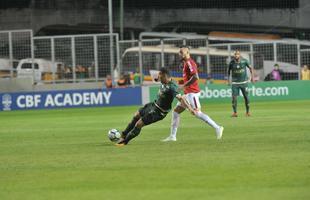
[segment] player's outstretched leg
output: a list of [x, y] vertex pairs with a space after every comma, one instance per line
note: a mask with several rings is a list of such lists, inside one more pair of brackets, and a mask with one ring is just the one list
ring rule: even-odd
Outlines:
[[221, 139], [223, 132], [224, 128], [221, 126], [220, 126], [206, 114], [200, 111], [200, 110], [198, 111], [197, 111], [195, 115], [196, 115], [196, 117], [202, 120], [208, 124], [216, 130], [216, 135], [217, 139]]
[[126, 136], [126, 137], [121, 139], [116, 145], [117, 146], [123, 146], [128, 144], [130, 140], [131, 140], [136, 137], [140, 134], [141, 130], [144, 125], [143, 121], [140, 118], [136, 123], [134, 127]]
[[172, 113], [171, 125], [170, 134], [168, 137], [162, 140], [164, 142], [176, 141], [177, 140], [176, 135], [177, 137], [177, 132], [180, 121], [180, 115], [185, 109], [183, 107], [179, 106], [177, 106]]
[[231, 117], [238, 117], [237, 112], [237, 96], [232, 96], [232, 103], [233, 113]]
[[140, 118], [140, 116], [139, 112], [136, 112], [130, 123], [128, 124], [126, 128], [122, 133], [122, 137], [125, 138], [128, 133], [134, 128], [137, 122]]
[[124, 140], [124, 144], [128, 144], [130, 140], [131, 140], [139, 135], [141, 131], [141, 128], [140, 128], [136, 126], [131, 130], [133, 131], [130, 131], [127, 135]]

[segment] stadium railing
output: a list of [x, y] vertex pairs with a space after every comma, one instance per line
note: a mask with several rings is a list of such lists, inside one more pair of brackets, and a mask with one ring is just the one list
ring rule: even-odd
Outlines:
[[[245, 58], [254, 66], [256, 79], [261, 81], [266, 80], [277, 63], [281, 71], [282, 80], [299, 80], [301, 66], [310, 64], [310, 42], [294, 40], [263, 40], [213, 37], [170, 38], [150, 39], [119, 41], [118, 34], [99, 34], [33, 37], [32, 30], [18, 30], [16, 31], [0, 31], [0, 77], [7, 78], [14, 78], [27, 75], [33, 77], [33, 84], [44, 83], [48, 84], [67, 83], [102, 82], [107, 75], [111, 75], [114, 80], [119, 78], [122, 74], [128, 75], [139, 74], [143, 80], [150, 81], [149, 71], [158, 69], [162, 67], [167, 67], [171, 70], [174, 77], [181, 78], [181, 69], [179, 65], [180, 61], [178, 56], [179, 46], [186, 45], [190, 47], [192, 56], [199, 66], [199, 71], [202, 81], [212, 80], [216, 82], [223, 82], [226, 78], [227, 63], [232, 59], [234, 50], [240, 50]], [[114, 39], [110, 46], [110, 37]], [[113, 50], [111, 55], [111, 46]]]

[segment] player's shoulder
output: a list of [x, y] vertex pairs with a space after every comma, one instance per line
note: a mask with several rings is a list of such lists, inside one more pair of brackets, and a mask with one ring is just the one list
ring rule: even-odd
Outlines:
[[235, 63], [236, 62], [235, 59], [233, 59], [228, 63], [231, 65]]
[[235, 60], [234, 59], [230, 61], [228, 65], [229, 70], [230, 69], [233, 68], [234, 64], [235, 64]]
[[171, 80], [169, 83], [171, 86], [178, 87], [178, 86], [175, 80]]
[[242, 57], [240, 62], [244, 63], [248, 63], [248, 60], [244, 58], [243, 59]]
[[189, 58], [186, 62], [186, 64], [190, 67], [196, 66], [195, 67], [197, 66], [195, 61], [191, 58]]
[[172, 90], [177, 90], [178, 86], [176, 82], [173, 80], [172, 79], [169, 83], [169, 88]]

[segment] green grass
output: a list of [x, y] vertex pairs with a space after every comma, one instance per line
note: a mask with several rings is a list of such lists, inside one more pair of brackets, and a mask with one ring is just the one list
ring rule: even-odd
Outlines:
[[287, 101], [283, 102], [257, 102], [252, 105], [252, 118], [243, 117], [244, 106], [239, 102], [240, 117], [230, 119], [231, 109], [229, 104], [217, 104], [203, 105], [203, 110], [218, 122], [225, 126], [223, 141], [216, 141], [214, 131], [205, 124], [186, 113], [182, 114], [177, 143], [166, 144], [159, 141], [168, 135], [171, 115], [162, 121], [144, 128], [139, 136], [129, 145], [123, 148], [114, 147], [107, 139], [106, 134], [110, 128], [124, 129], [137, 107], [124, 107], [36, 111], [0, 112], [0, 200], [10, 199], [35, 200], [63, 199], [67, 200], [88, 199], [145, 199], [149, 200], [168, 199], [210, 199], [215, 200], [224, 199], [250, 200], [273, 199], [310, 199], [310, 101]]

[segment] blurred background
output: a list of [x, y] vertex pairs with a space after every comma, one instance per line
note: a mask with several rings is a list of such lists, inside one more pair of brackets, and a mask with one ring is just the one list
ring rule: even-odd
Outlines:
[[122, 87], [131, 85], [152, 84], [151, 72], [162, 67], [168, 67], [176, 79], [180, 79], [182, 75], [179, 65], [178, 47], [182, 45], [190, 46], [192, 56], [198, 64], [202, 83], [224, 83], [226, 79], [227, 64], [231, 60], [234, 50], [241, 50], [242, 56], [247, 59], [255, 68], [255, 81], [276, 81], [272, 76], [272, 70], [278, 70], [281, 75], [281, 80], [302, 80], [301, 70], [308, 67], [310, 63], [310, 2], [306, 0], [275, 0], [271, 1], [263, 0], [172, 0], [168, 1], [158, 0], [118, 0], [114, 1], [102, 0], [0, 0], [0, 75], [2, 83], [0, 87], [1, 91], [16, 91], [33, 89], [35, 87], [43, 88], [72, 87], [77, 83], [87, 88], [98, 87], [98, 83], [105, 83], [102, 87]]

